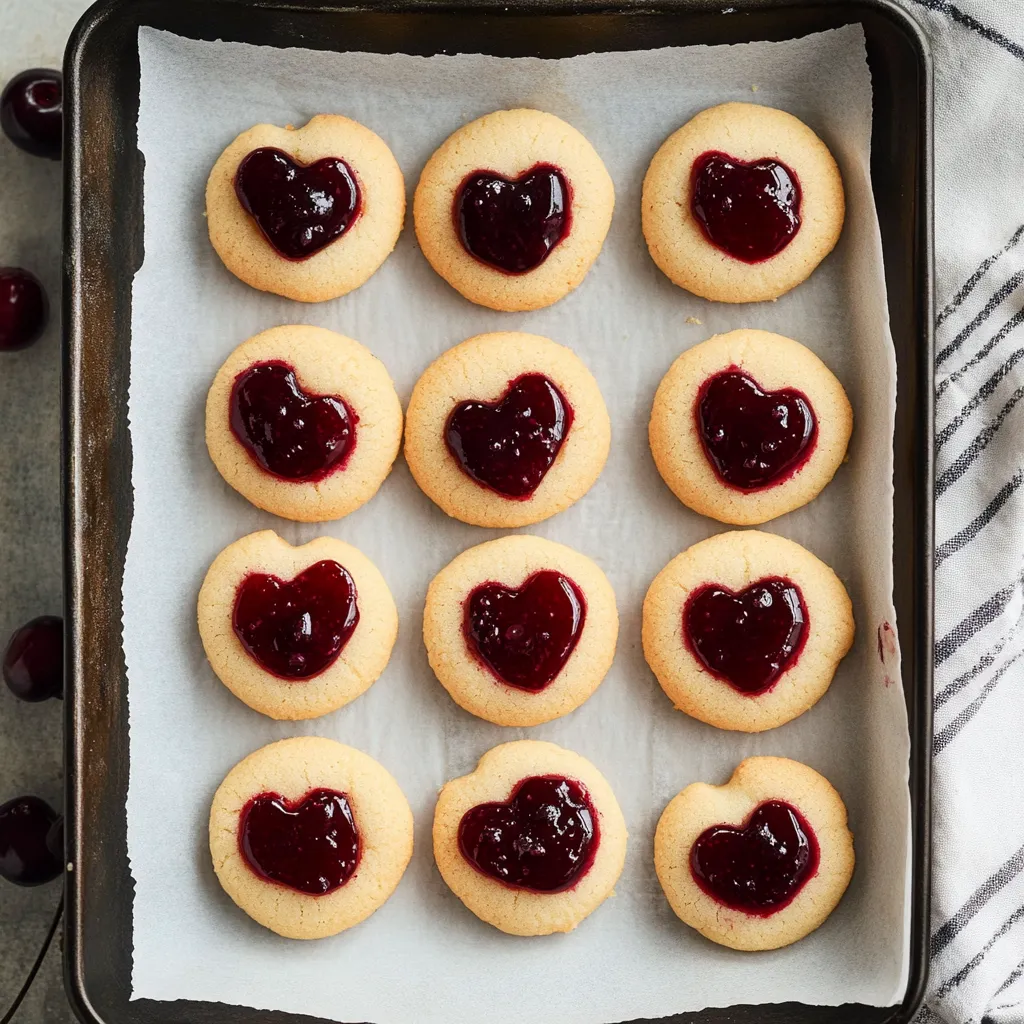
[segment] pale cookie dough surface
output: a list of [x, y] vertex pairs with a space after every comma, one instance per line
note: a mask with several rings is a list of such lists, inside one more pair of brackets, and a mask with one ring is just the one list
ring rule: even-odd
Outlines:
[[[523, 740], [503, 744], [488, 751], [471, 774], [448, 781], [441, 791], [435, 810], [433, 829], [434, 854], [441, 876], [459, 899], [482, 920], [509, 934], [534, 936], [571, 931], [611, 894], [624, 865], [627, 837], [626, 823], [610, 786], [595, 766], [578, 754], [547, 742]], [[570, 890], [556, 893], [539, 893], [506, 885], [481, 873], [462, 856], [458, 844], [458, 828], [465, 813], [479, 804], [507, 801], [518, 783], [525, 778], [556, 774], [584, 785], [597, 816], [599, 846], [590, 867]]]
[[[579, 285], [602, 249], [614, 209], [614, 188], [611, 178], [593, 147], [577, 130], [554, 115], [531, 109], [499, 110], [461, 127], [441, 145], [424, 166], [414, 197], [415, 232], [424, 254], [437, 273], [470, 301], [501, 311], [534, 310], [553, 304]], [[454, 202], [461, 184], [474, 171], [491, 171], [513, 180], [540, 164], [551, 164], [562, 171], [571, 189], [571, 218], [569, 232], [538, 267], [521, 274], [509, 274], [476, 259], [463, 246], [456, 229]]]
[[[300, 301], [318, 302], [343, 296], [366, 282], [394, 250], [405, 216], [405, 187], [401, 170], [386, 143], [370, 129], [341, 115], [320, 114], [298, 129], [259, 124], [239, 135], [218, 158], [209, 176], [206, 191], [206, 211], [210, 241], [228, 270], [252, 287]], [[342, 158], [353, 174], [360, 192], [360, 207], [357, 217], [340, 236], [308, 258], [296, 261], [282, 256], [268, 241], [253, 218], [242, 206], [235, 192], [235, 176], [241, 162], [250, 152], [264, 147], [281, 150], [303, 167], [328, 157]]]
[[[836, 244], [846, 215], [843, 185], [838, 167], [827, 147], [807, 125], [785, 111], [748, 103], [732, 102], [705, 109], [670, 136], [656, 153], [643, 180], [642, 227], [652, 259], [674, 283], [699, 296], [716, 301], [736, 303], [771, 300], [783, 294], [806, 279]], [[801, 192], [800, 227], [787, 246], [774, 256], [752, 265], [735, 258], [710, 243], [691, 211], [693, 163], [699, 156], [714, 150], [748, 163], [767, 158], [780, 160], [796, 175]]]
[[[210, 456], [226, 482], [256, 506], [287, 519], [314, 523], [341, 518], [371, 499], [390, 472], [400, 446], [403, 422], [401, 404], [386, 368], [363, 344], [318, 326], [290, 325], [269, 329], [241, 343], [220, 367], [208, 394], [206, 406], [206, 440]], [[237, 438], [230, 425], [231, 394], [237, 377], [255, 364], [278, 361], [291, 365], [300, 387], [310, 396], [329, 395], [341, 398], [357, 418], [354, 444], [345, 461], [324, 478], [314, 481], [288, 481], [265, 470]]]
[[[589, 490], [603, 469], [610, 448], [611, 428], [607, 410], [595, 378], [572, 350], [541, 336], [516, 332], [499, 332], [473, 337], [442, 354], [425, 371], [413, 389], [406, 415], [405, 456], [416, 483], [448, 515], [474, 525], [511, 528], [537, 523], [569, 507]], [[450, 453], [445, 442], [445, 428], [453, 408], [467, 400], [497, 403], [518, 377], [532, 373], [542, 373], [556, 385], [573, 410], [573, 422], [554, 461], [532, 495], [524, 500], [510, 499], [473, 480]]]
[[[815, 704], [828, 689], [840, 660], [850, 650], [854, 635], [853, 607], [845, 588], [832, 569], [800, 545], [779, 536], [756, 531], [737, 531], [717, 535], [695, 544], [670, 561], [652, 583], [644, 599], [642, 637], [645, 658], [665, 692], [678, 710], [718, 728], [747, 732], [770, 730], [799, 716]], [[768, 691], [758, 695], [746, 695], [710, 672], [691, 650], [683, 632], [683, 611], [690, 594], [711, 582], [738, 593], [759, 580], [778, 576], [794, 582], [801, 592], [807, 616], [805, 645]]]
[[[435, 576], [428, 589], [424, 614], [423, 634], [429, 662], [437, 677], [456, 703], [476, 716], [502, 726], [532, 726], [566, 715], [586, 701], [601, 683], [613, 660], [619, 626], [614, 593], [604, 573], [592, 560], [566, 546], [538, 537], [515, 535], [478, 545], [460, 554]], [[542, 569], [556, 571], [576, 583], [586, 599], [584, 624], [576, 645], [558, 675], [541, 691], [527, 691], [503, 682], [470, 648], [464, 629], [465, 606], [474, 588], [493, 581], [514, 590]]]
[[[841, 383], [815, 354], [793, 339], [761, 330], [741, 329], [715, 336], [680, 355], [663, 378], [656, 393], [649, 425], [650, 448], [659, 472], [675, 495], [694, 511], [729, 524], [752, 525], [769, 521], [812, 501], [831, 480], [845, 458], [853, 424], [852, 408]], [[699, 432], [697, 408], [701, 389], [709, 378], [727, 370], [739, 370], [754, 380], [763, 391], [794, 389], [803, 393], [810, 403], [818, 428], [810, 456], [788, 477], [760, 489], [747, 491], [726, 483], [718, 475], [703, 446]]]
[[[411, 858], [413, 846], [413, 819], [409, 804], [394, 778], [379, 763], [358, 750], [325, 738], [297, 737], [270, 744], [249, 755], [230, 771], [214, 795], [209, 819], [210, 849], [217, 878], [232, 900], [255, 921], [286, 938], [315, 939], [330, 936], [358, 924], [376, 911], [394, 892]], [[360, 854], [356, 870], [343, 886], [325, 895], [313, 896], [262, 878], [250, 868], [241, 853], [238, 839], [240, 814], [252, 797], [271, 792], [290, 802], [300, 801], [305, 795], [321, 787], [345, 794], [359, 834]]]
[[[198, 628], [211, 667], [226, 687], [251, 708], [279, 721], [315, 718], [346, 705], [366, 691], [386, 667], [399, 629], [397, 610], [388, 586], [374, 564], [353, 546], [332, 537], [323, 537], [294, 548], [271, 530], [249, 534], [225, 548], [211, 564], [198, 595]], [[317, 675], [294, 681], [285, 680], [264, 669], [243, 647], [233, 627], [233, 615], [238, 587], [248, 575], [258, 573], [289, 580], [320, 560], [335, 560], [347, 570], [355, 583], [358, 623], [334, 662]]]
[[[802, 763], [780, 757], [752, 757], [741, 762], [726, 785], [720, 787], [697, 782], [685, 788], [667, 806], [658, 823], [655, 838], [655, 868], [668, 901], [679, 918], [712, 941], [739, 950], [769, 950], [792, 944], [818, 928], [834, 910], [850, 883], [855, 863], [853, 837], [847, 826], [847, 811], [840, 795], [823, 776]], [[789, 904], [766, 917], [752, 915], [726, 906], [704, 892], [693, 878], [690, 861], [692, 846], [704, 830], [721, 823], [741, 828], [759, 805], [777, 799], [796, 808], [811, 827], [818, 842], [820, 858], [818, 867]]]

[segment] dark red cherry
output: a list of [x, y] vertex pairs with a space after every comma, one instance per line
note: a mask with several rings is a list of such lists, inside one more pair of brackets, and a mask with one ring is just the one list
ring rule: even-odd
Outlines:
[[713, 674], [746, 695], [756, 696], [769, 690], [800, 654], [807, 636], [808, 614], [800, 589], [791, 580], [773, 577], [760, 580], [737, 593], [716, 584], [706, 584], [692, 593], [685, 604], [683, 615], [683, 634], [695, 657]]
[[341, 397], [329, 395], [309, 395], [298, 383], [294, 369], [283, 362], [267, 362], [252, 366], [238, 375], [233, 386], [230, 401], [230, 423], [234, 435], [263, 469], [283, 479], [292, 481], [313, 482], [321, 480], [336, 470], [343, 468], [355, 445], [357, 417]]
[[744, 162], [721, 152], [710, 151], [703, 154], [694, 161], [692, 175], [692, 213], [709, 242], [736, 259], [753, 264], [768, 259], [782, 251], [795, 236], [800, 226], [801, 190], [796, 176], [784, 163], [767, 158], [752, 162]]
[[0, 806], [0, 876], [18, 885], [33, 886], [51, 881], [63, 872], [64, 866], [62, 817], [45, 801], [35, 796], [22, 796]]
[[312, 678], [333, 664], [356, 628], [359, 618], [355, 583], [347, 570], [334, 560], [323, 560], [314, 564], [289, 581], [270, 575], [252, 573], [243, 580], [237, 591], [233, 617], [234, 630], [246, 651], [266, 670], [284, 679], [292, 681]]
[[315, 789], [298, 801], [290, 802], [274, 793], [262, 793], [252, 798], [242, 810], [239, 823], [239, 845], [243, 858], [255, 874], [267, 880], [313, 896], [325, 895], [343, 886], [354, 874], [360, 858], [360, 835], [346, 794], [329, 789]]
[[49, 305], [46, 294], [40, 281], [32, 274], [24, 269], [13, 267], [0, 267], [0, 351], [11, 351], [25, 348], [35, 342], [42, 334], [48, 321]]
[[61, 617], [43, 616], [34, 619], [13, 633], [5, 650], [2, 666], [3, 676], [8, 687], [15, 696], [27, 702], [38, 702], [63, 695], [63, 625]]
[[597, 814], [582, 783], [558, 776], [528, 777], [517, 784], [507, 802], [482, 804], [469, 809], [461, 820], [458, 833], [459, 848], [464, 858], [482, 873], [510, 886], [546, 893], [560, 892], [572, 887], [591, 866], [599, 844]]
[[705, 453], [719, 478], [729, 485], [748, 492], [782, 483], [804, 465], [814, 449], [817, 438], [817, 424], [813, 409], [805, 394], [790, 388], [766, 392], [748, 375], [735, 367], [710, 377], [701, 388], [696, 407], [697, 428]]
[[351, 168], [341, 158], [327, 157], [307, 166], [299, 165], [283, 151], [273, 148], [260, 148], [248, 154], [239, 165], [235, 180], [236, 193], [243, 208], [251, 215], [271, 246], [286, 259], [301, 260], [310, 257], [341, 236], [358, 217], [360, 210], [360, 191]]
[[569, 186], [562, 172], [554, 166], [540, 163], [513, 180], [491, 171], [480, 170], [472, 172], [462, 183], [455, 197], [454, 214], [459, 236], [466, 251], [482, 262], [510, 274], [526, 273], [540, 265], [569, 232], [571, 217], [571, 196]]
[[473, 589], [465, 604], [464, 631], [471, 651], [502, 681], [518, 688], [537, 692], [554, 680], [574, 650], [584, 627], [586, 603], [583, 593], [572, 580], [554, 571], [542, 570], [532, 575], [516, 590], [494, 582], [485, 583]]
[[57, 70], [35, 68], [21, 72], [8, 82], [0, 96], [0, 126], [11, 141], [20, 148], [34, 155], [60, 160], [62, 148], [62, 74]]
[[819, 848], [814, 832], [796, 808], [782, 801], [769, 801], [758, 806], [742, 827], [722, 824], [706, 829], [695, 841], [690, 854], [691, 871], [696, 882], [704, 892], [726, 906], [755, 916], [766, 917], [788, 905], [818, 868]]
[[459, 403], [450, 414], [446, 428], [446, 444], [466, 474], [479, 483], [507, 497], [520, 500], [528, 499], [538, 487], [557, 456], [573, 422], [573, 410], [557, 386], [543, 374], [526, 374], [512, 381], [504, 396], [496, 403], [470, 400]]

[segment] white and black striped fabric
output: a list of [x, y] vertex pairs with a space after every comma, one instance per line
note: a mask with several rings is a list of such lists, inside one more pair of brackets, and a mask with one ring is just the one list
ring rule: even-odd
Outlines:
[[935, 219], [937, 250], [936, 393], [936, 596], [933, 897], [930, 989], [915, 1024], [1024, 1024], [1024, 333], [1024, 0], [901, 0], [930, 35], [935, 66]]

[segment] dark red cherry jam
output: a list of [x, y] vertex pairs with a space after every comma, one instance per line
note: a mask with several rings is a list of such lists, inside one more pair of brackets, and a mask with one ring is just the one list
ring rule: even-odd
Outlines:
[[517, 784], [508, 802], [477, 805], [466, 812], [460, 823], [458, 834], [459, 848], [465, 859], [482, 873], [508, 885], [537, 892], [552, 893], [570, 889], [589, 868], [596, 854], [599, 841], [597, 815], [581, 783], [558, 776], [527, 777]]
[[755, 696], [768, 691], [799, 655], [807, 638], [808, 616], [801, 592], [792, 581], [782, 578], [765, 578], [737, 593], [713, 583], [702, 586], [690, 595], [683, 610], [683, 634], [694, 655], [712, 674], [746, 695]]
[[241, 813], [239, 824], [239, 846], [244, 860], [257, 876], [309, 895], [321, 896], [340, 888], [353, 876], [360, 858], [360, 839], [352, 809], [346, 795], [330, 789], [316, 789], [306, 794], [300, 801], [290, 802], [274, 793], [262, 793], [250, 800]]
[[272, 575], [253, 573], [244, 578], [237, 591], [233, 615], [234, 630], [245, 650], [268, 672], [290, 681], [308, 679], [323, 671], [333, 663], [353, 633], [359, 620], [355, 582], [347, 570], [334, 560], [323, 560], [312, 565], [288, 582]]
[[540, 691], [555, 679], [576, 647], [585, 622], [586, 602], [583, 593], [572, 580], [554, 571], [542, 570], [529, 577], [518, 590], [488, 581], [474, 589], [465, 602], [464, 630], [470, 650], [502, 681], [523, 690]]
[[469, 400], [459, 403], [450, 414], [446, 428], [446, 442], [449, 450], [466, 473], [477, 482], [509, 498], [525, 500], [532, 495], [555, 460], [573, 422], [573, 410], [557, 386], [543, 374], [526, 374], [512, 381], [502, 399], [496, 403]]
[[767, 158], [752, 162], [744, 162], [721, 152], [705, 152], [693, 162], [691, 211], [710, 243], [734, 258], [752, 264], [771, 258], [784, 249], [799, 231], [801, 192], [796, 175], [783, 163]]
[[283, 362], [267, 362], [254, 365], [238, 375], [232, 388], [229, 412], [231, 428], [237, 439], [264, 470], [288, 481], [315, 482], [343, 467], [355, 445], [358, 418], [341, 397], [329, 395], [309, 395], [298, 383], [294, 369]]
[[0, 351], [13, 351], [27, 347], [39, 339], [45, 329], [49, 316], [49, 303], [41, 282], [27, 270], [15, 267], [0, 267]]
[[56, 70], [35, 68], [21, 72], [8, 82], [0, 96], [0, 126], [11, 141], [21, 149], [34, 155], [60, 160], [62, 150], [62, 74]]
[[260, 148], [248, 154], [238, 167], [235, 180], [236, 193], [243, 208], [251, 214], [268, 241], [279, 254], [291, 260], [301, 260], [310, 257], [342, 235], [357, 218], [360, 210], [360, 191], [353, 173], [344, 160], [332, 156], [306, 166], [299, 165], [283, 151], [273, 148]]
[[749, 376], [737, 368], [730, 368], [709, 378], [700, 389], [696, 406], [696, 421], [703, 448], [717, 475], [727, 484], [742, 490], [752, 491], [778, 484], [793, 475], [810, 457], [817, 439], [816, 418], [808, 398], [796, 389], [785, 389], [766, 392]]
[[571, 217], [571, 195], [568, 183], [559, 168], [540, 163], [515, 179], [509, 179], [491, 171], [478, 170], [467, 176], [457, 192], [454, 205], [456, 227], [464, 248], [474, 257], [484, 263], [510, 274], [526, 273], [540, 265], [569, 232]]
[[759, 917], [767, 917], [789, 904], [817, 869], [819, 861], [818, 843], [811, 827], [795, 808], [782, 801], [769, 801], [758, 806], [742, 828], [722, 824], [710, 827], [699, 836], [692, 847], [690, 857], [692, 876], [703, 891], [725, 906]]

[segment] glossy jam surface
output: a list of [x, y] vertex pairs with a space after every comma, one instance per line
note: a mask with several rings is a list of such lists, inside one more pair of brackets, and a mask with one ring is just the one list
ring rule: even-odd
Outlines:
[[538, 487], [554, 461], [572, 425], [574, 411], [556, 385], [542, 374], [526, 374], [512, 381], [504, 396], [496, 403], [468, 400], [455, 406], [446, 424], [446, 442], [449, 450], [465, 472], [474, 480], [506, 497], [521, 500], [528, 499]]
[[262, 148], [249, 153], [239, 165], [235, 180], [236, 193], [243, 208], [250, 213], [268, 241], [279, 254], [288, 259], [301, 260], [310, 257], [341, 236], [357, 218], [360, 210], [360, 190], [350, 167], [340, 158], [328, 157], [306, 166], [298, 164], [280, 149]]
[[766, 692], [795, 661], [803, 647], [808, 629], [808, 615], [800, 589], [789, 579], [773, 577], [757, 581], [738, 593], [713, 583], [702, 586], [690, 595], [683, 609], [683, 635], [693, 654], [711, 673], [745, 695], [754, 696]]
[[768, 158], [747, 163], [720, 152], [705, 152], [694, 161], [692, 176], [692, 213], [711, 244], [738, 260], [753, 264], [774, 257], [787, 246], [799, 230], [801, 194], [796, 175], [781, 162]]
[[705, 452], [718, 477], [728, 485], [746, 491], [758, 490], [783, 482], [799, 469], [812, 454], [817, 437], [817, 423], [810, 401], [800, 392], [791, 388], [766, 392], [748, 375], [737, 369], [729, 369], [715, 375], [705, 382], [699, 393], [696, 408], [697, 428]]
[[269, 362], [254, 365], [238, 375], [232, 389], [229, 407], [230, 425], [235, 436], [264, 470], [288, 481], [315, 482], [342, 468], [355, 445], [357, 418], [341, 397], [329, 395], [310, 395], [300, 387], [293, 368], [282, 362]]
[[63, 818], [45, 801], [35, 796], [23, 796], [0, 805], [0, 877], [19, 885], [30, 886], [46, 883], [60, 875], [64, 868]]
[[62, 152], [62, 74], [56, 70], [36, 68], [21, 72], [8, 82], [0, 96], [0, 126], [9, 139], [20, 148], [34, 155], [59, 160]]
[[758, 806], [743, 827], [717, 825], [707, 829], [697, 838], [691, 850], [690, 860], [693, 877], [704, 892], [726, 906], [752, 915], [767, 917], [789, 904], [817, 869], [819, 861], [818, 845], [812, 829], [796, 809], [785, 802], [769, 801]]
[[317, 789], [309, 792], [300, 801], [288, 802], [275, 793], [261, 793], [250, 800], [241, 813], [239, 823], [239, 846], [244, 860], [258, 876], [306, 894], [320, 896], [340, 888], [353, 876], [360, 858], [360, 836], [347, 795], [330, 789]]
[[456, 195], [454, 209], [456, 227], [464, 248], [479, 261], [510, 274], [526, 273], [540, 265], [569, 232], [571, 219], [571, 195], [569, 186], [562, 172], [553, 165], [539, 164], [515, 179], [509, 179], [490, 171], [479, 170], [472, 173], [463, 181]]
[[574, 650], [584, 627], [586, 612], [586, 602], [583, 593], [572, 580], [554, 571], [542, 570], [532, 575], [516, 590], [495, 582], [484, 583], [473, 590], [465, 603], [464, 631], [470, 650], [502, 681], [523, 690], [539, 691], [555, 679]]
[[528, 777], [517, 784], [508, 802], [477, 805], [465, 813], [457, 831], [460, 850], [467, 861], [484, 874], [510, 886], [546, 893], [560, 892], [572, 887], [591, 865], [599, 843], [597, 816], [584, 787], [579, 782], [556, 776]]
[[49, 315], [49, 303], [42, 285], [34, 275], [24, 269], [13, 267], [0, 267], [0, 351], [13, 351], [27, 347], [39, 339], [45, 329]]
[[26, 702], [39, 702], [63, 695], [63, 625], [61, 617], [43, 616], [30, 621], [12, 634], [3, 656], [2, 673], [7, 686], [16, 697]]
[[312, 565], [289, 581], [270, 575], [253, 573], [244, 578], [237, 591], [233, 615], [234, 630], [246, 651], [268, 672], [289, 681], [309, 679], [328, 668], [336, 659], [356, 628], [359, 618], [355, 583], [346, 569], [333, 560], [323, 560]]

